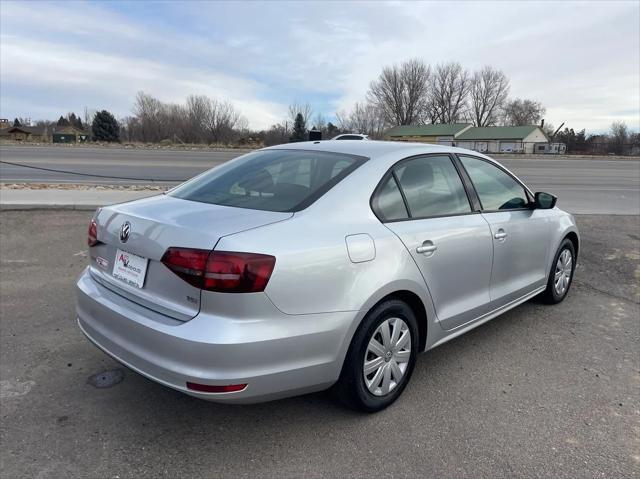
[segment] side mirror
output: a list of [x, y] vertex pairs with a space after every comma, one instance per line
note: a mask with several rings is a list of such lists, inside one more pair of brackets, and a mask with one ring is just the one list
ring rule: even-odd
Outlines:
[[551, 209], [555, 207], [557, 201], [557, 197], [551, 194], [544, 192], [535, 192], [535, 209]]

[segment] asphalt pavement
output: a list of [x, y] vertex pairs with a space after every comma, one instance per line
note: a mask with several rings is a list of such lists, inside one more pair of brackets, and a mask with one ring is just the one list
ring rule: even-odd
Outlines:
[[[0, 211], [0, 461], [3, 478], [42, 478], [375, 477], [500, 478], [527, 477], [580, 478], [636, 478], [640, 476], [640, 224], [637, 216], [578, 216], [583, 238], [576, 278], [567, 300], [550, 307], [533, 300], [456, 339], [420, 356], [412, 380], [397, 404], [375, 415], [360, 414], [344, 409], [327, 392], [250, 406], [219, 405], [192, 398], [151, 382], [117, 364], [89, 343], [77, 329], [74, 312], [74, 281], [86, 264], [86, 230], [91, 213], [74, 211]], [[109, 388], [97, 388], [105, 379], [124, 379]]]
[[[35, 147], [1, 145], [0, 150], [0, 160], [26, 165], [120, 178], [86, 177], [26, 168], [19, 166], [0, 164], [0, 182], [25, 182], [123, 184], [148, 183], [152, 180], [164, 184], [174, 184], [194, 176], [205, 170], [240, 155], [245, 151], [175, 150], [151, 149]], [[558, 205], [574, 213], [591, 214], [619, 214], [640, 215], [640, 161], [632, 159], [617, 160], [605, 159], [564, 159], [559, 157], [529, 159], [521, 158], [499, 158], [501, 162], [515, 173], [534, 191], [546, 191], [559, 196]]]

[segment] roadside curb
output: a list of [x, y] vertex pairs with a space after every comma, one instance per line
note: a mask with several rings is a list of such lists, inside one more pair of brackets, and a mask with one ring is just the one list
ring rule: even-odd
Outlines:
[[100, 207], [105, 206], [105, 204], [42, 204], [20, 203], [0, 204], [0, 211], [13, 211], [36, 210], [69, 210], [88, 211], [92, 211]]
[[19, 210], [75, 210], [92, 211], [99, 207], [122, 203], [157, 195], [163, 192], [157, 191], [143, 190], [139, 191], [101, 190], [94, 188], [84, 190], [42, 189], [22, 189], [0, 188], [0, 211]]

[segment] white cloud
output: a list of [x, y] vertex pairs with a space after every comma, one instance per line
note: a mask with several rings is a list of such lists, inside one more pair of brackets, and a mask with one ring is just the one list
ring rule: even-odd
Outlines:
[[[37, 116], [60, 106], [44, 100], [39, 111], [36, 106], [52, 88], [66, 99], [82, 94], [79, 103], [113, 109], [121, 115], [129, 113], [135, 92], [142, 89], [167, 101], [181, 101], [189, 94], [203, 94], [231, 100], [243, 111], [254, 127], [263, 127], [284, 118], [287, 103], [294, 100], [314, 102], [316, 111], [330, 114], [363, 99], [370, 83], [384, 66], [417, 56], [430, 63], [457, 61], [472, 69], [488, 63], [502, 69], [511, 79], [512, 95], [540, 100], [547, 108], [547, 122], [592, 130], [605, 130], [613, 120], [623, 120], [640, 129], [640, 5], [636, 2], [508, 2], [278, 3], [198, 3], [153, 4], [153, 16], [139, 10], [80, 3], [63, 16], [58, 5], [40, 2], [36, 4], [2, 3], [2, 37], [0, 41], [2, 114], [6, 116]], [[19, 111], [21, 103], [37, 111]]]
[[29, 95], [30, 88], [37, 88], [44, 80], [49, 88], [81, 89], [90, 92], [90, 98], [84, 100], [93, 106], [111, 109], [121, 116], [128, 114], [136, 93], [141, 90], [158, 97], [164, 101], [180, 103], [190, 94], [199, 94], [231, 100], [250, 121], [251, 127], [264, 128], [279, 120], [284, 113], [284, 106], [256, 99], [256, 92], [262, 88], [254, 81], [195, 68], [177, 67], [152, 61], [98, 53], [77, 47], [32, 41], [19, 40], [13, 37], [1, 36], [3, 51], [0, 61], [3, 82], [9, 81], [21, 84], [25, 96]]

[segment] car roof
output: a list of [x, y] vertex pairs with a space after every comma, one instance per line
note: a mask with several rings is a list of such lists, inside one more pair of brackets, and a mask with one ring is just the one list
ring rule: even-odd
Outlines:
[[486, 157], [480, 153], [460, 148], [443, 145], [413, 142], [386, 141], [352, 141], [330, 140], [299, 142], [272, 146], [264, 149], [288, 149], [313, 150], [354, 155], [363, 156], [371, 159], [382, 156], [395, 153], [399, 155], [409, 156], [421, 154], [436, 153], [467, 153], [482, 157]]

